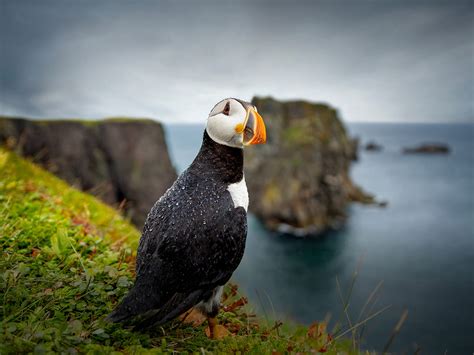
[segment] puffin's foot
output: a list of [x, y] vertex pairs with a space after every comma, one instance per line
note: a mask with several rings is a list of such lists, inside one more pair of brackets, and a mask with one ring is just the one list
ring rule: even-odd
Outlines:
[[180, 316], [180, 318], [183, 323], [193, 325], [191, 326], [197, 327], [201, 325], [206, 319], [206, 318], [200, 311], [195, 308], [192, 308], [192, 309]]
[[207, 327], [205, 331], [207, 336], [212, 339], [221, 339], [230, 335], [232, 334], [223, 326], [218, 324], [217, 323], [217, 319], [214, 317], [210, 317], [209, 316], [208, 321], [209, 326]]

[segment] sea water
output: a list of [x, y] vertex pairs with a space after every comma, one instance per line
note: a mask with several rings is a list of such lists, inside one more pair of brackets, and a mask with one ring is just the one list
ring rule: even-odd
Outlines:
[[[249, 215], [249, 231], [245, 255], [233, 278], [248, 297], [261, 316], [271, 319], [285, 319], [308, 324], [331, 315], [331, 328], [338, 320], [345, 321], [338, 283], [345, 298], [350, 292], [348, 312], [353, 325], [385, 307], [389, 308], [368, 322], [363, 334], [362, 349], [383, 350], [403, 312], [408, 310], [408, 317], [390, 347], [391, 351], [412, 353], [419, 347], [424, 354], [470, 354], [474, 349], [474, 124], [404, 124], [354, 123], [347, 125], [351, 135], [360, 137], [362, 143], [373, 140], [384, 146], [381, 152], [360, 151], [359, 160], [352, 165], [351, 174], [354, 181], [379, 199], [389, 201], [386, 208], [353, 204], [348, 211], [349, 219], [343, 228], [316, 238], [299, 239], [270, 232], [253, 216]], [[190, 164], [200, 147], [204, 127], [195, 125], [167, 125], [166, 130], [172, 158], [180, 173]], [[401, 151], [403, 147], [418, 145], [424, 142], [440, 142], [449, 144], [452, 153], [446, 155], [404, 155]], [[361, 311], [372, 292], [380, 282], [379, 290], [371, 300], [372, 308], [359, 317]], [[350, 293], [352, 280], [356, 281]]]

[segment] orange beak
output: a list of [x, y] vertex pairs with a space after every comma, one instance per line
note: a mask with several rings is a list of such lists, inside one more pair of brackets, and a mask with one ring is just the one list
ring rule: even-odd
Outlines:
[[249, 108], [247, 112], [247, 117], [244, 124], [243, 135], [243, 142], [244, 146], [258, 144], [262, 144], [266, 142], [266, 128], [263, 119], [255, 109]]

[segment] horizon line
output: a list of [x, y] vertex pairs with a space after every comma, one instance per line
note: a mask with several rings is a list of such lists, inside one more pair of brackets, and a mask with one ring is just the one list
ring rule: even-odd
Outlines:
[[[53, 117], [37, 116], [33, 115], [29, 116], [17, 115], [12, 115], [0, 113], [0, 119], [18, 119], [41, 120], [48, 120], [52, 121], [57, 120], [72, 120], [95, 121], [120, 118], [124, 119], [139, 120], [152, 120], [163, 124], [180, 125], [198, 125], [205, 124], [206, 120], [202, 120], [202, 122], [196, 121], [182, 121], [174, 122], [171, 120], [164, 120], [153, 117], [142, 116], [138, 115], [137, 116], [123, 115], [109, 115], [101, 117], [81, 117], [73, 116]], [[474, 124], [474, 116], [473, 118], [464, 120], [456, 120], [450, 121], [446, 120], [440, 121], [420, 120], [414, 121], [407, 121], [403, 120], [397, 121], [390, 120], [386, 121], [382, 120], [350, 120], [339, 118], [343, 123], [360, 123], [365, 124], [369, 123], [386, 124], [470, 124], [468, 123]]]

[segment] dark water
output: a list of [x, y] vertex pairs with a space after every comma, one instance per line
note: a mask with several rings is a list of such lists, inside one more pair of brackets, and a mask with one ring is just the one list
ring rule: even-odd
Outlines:
[[[253, 216], [249, 216], [249, 233], [245, 256], [234, 278], [260, 312], [272, 318], [285, 318], [307, 323], [323, 319], [327, 313], [331, 313], [333, 321], [339, 318], [342, 308], [337, 289], [336, 276], [340, 281], [344, 293], [348, 290], [354, 271], [360, 268], [352, 294], [349, 310], [352, 319], [356, 320], [362, 307], [378, 283], [384, 281], [374, 311], [391, 304], [389, 309], [368, 323], [363, 348], [382, 350], [404, 309], [408, 310], [408, 317], [390, 349], [394, 351], [413, 353], [417, 346], [426, 354], [472, 354], [474, 347], [474, 124], [446, 125], [424, 124], [349, 124], [350, 132], [365, 141], [373, 139], [385, 146], [380, 153], [361, 152], [360, 160], [352, 166], [352, 175], [355, 181], [389, 203], [386, 209], [356, 205], [350, 207], [350, 217], [344, 229], [319, 238], [301, 239], [285, 237], [266, 231]], [[181, 171], [192, 161], [201, 143], [202, 126], [168, 126], [167, 130], [172, 156], [177, 167]], [[452, 154], [432, 156], [420, 155], [402, 155], [400, 151], [403, 146], [410, 146], [427, 141], [446, 142], [452, 147]]]

